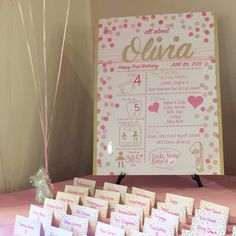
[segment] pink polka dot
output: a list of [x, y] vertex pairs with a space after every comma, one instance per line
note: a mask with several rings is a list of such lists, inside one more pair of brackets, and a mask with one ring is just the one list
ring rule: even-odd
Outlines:
[[142, 16], [141, 18], [142, 20], [146, 20], [148, 18], [146, 16]]
[[112, 43], [111, 42], [110, 47], [114, 47], [114, 43]]
[[109, 30], [107, 28], [105, 31], [104, 29], [104, 34], [108, 34], [109, 32]]
[[140, 27], [143, 25], [141, 23], [137, 23], [137, 26]]
[[104, 116], [103, 119], [104, 121], [108, 121], [109, 118], [106, 116]]
[[208, 43], [208, 39], [206, 37], [204, 40], [205, 43]]
[[207, 164], [208, 164], [212, 161], [210, 159], [206, 159], [205, 162]]
[[117, 103], [116, 105], [115, 103], [115, 107], [118, 108], [121, 106]]
[[192, 37], [194, 35], [193, 32], [189, 32], [189, 36]]
[[107, 150], [107, 145], [104, 145], [103, 148], [105, 150]]
[[108, 95], [108, 98], [111, 99], [112, 99], [113, 96], [112, 95]]
[[186, 17], [188, 19], [192, 17], [192, 14], [187, 14]]
[[103, 62], [102, 67], [106, 67], [107, 65], [108, 64], [104, 63]]
[[205, 131], [204, 128], [200, 128], [199, 130], [201, 134], [202, 133]]
[[102, 126], [101, 124], [100, 129], [104, 130], [106, 128], [103, 124]]
[[102, 111], [99, 109], [97, 109], [97, 113], [100, 113]]
[[114, 70], [114, 68], [112, 66], [110, 69], [110, 72], [113, 72]]
[[116, 29], [116, 27], [114, 25], [112, 28], [112, 31], [115, 31]]
[[210, 28], [213, 28], [214, 26], [213, 22], [212, 24], [211, 22], [209, 25]]
[[113, 41], [111, 40], [113, 39], [109, 37], [107, 40], [109, 42]]
[[196, 32], [199, 32], [200, 30], [199, 26], [198, 28], [197, 26], [195, 29]]
[[97, 164], [100, 165], [101, 165], [102, 161], [101, 159], [97, 159]]
[[213, 101], [215, 103], [217, 103], [217, 98], [214, 98]]
[[209, 78], [209, 75], [205, 75], [204, 78], [206, 80], [210, 79]]
[[206, 12], [204, 10], [202, 13], [202, 16], [206, 16]]
[[103, 37], [99, 37], [98, 40], [98, 41], [102, 41], [103, 39]]
[[104, 79], [102, 82], [103, 85], [106, 85], [106, 81]]
[[208, 30], [204, 30], [204, 33], [207, 35], [209, 35], [210, 32]]
[[200, 111], [204, 111], [203, 112], [207, 109], [204, 107], [199, 108], [202, 110]]
[[151, 19], [155, 19], [156, 17], [157, 16], [153, 15], [152, 14]]
[[123, 27], [126, 28], [128, 27], [128, 24], [124, 23], [126, 24], [123, 24]]
[[97, 26], [100, 28], [104, 27], [103, 26], [101, 23]]
[[209, 21], [209, 17], [205, 17], [205, 21]]
[[163, 20], [159, 20], [159, 24], [161, 25], [165, 22]]

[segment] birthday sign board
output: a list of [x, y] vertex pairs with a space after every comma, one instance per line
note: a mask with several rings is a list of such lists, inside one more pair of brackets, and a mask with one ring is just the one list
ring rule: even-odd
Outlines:
[[99, 175], [111, 175], [123, 172], [131, 175], [182, 174], [223, 174], [223, 157], [221, 123], [220, 92], [218, 64], [217, 30], [215, 16], [210, 12], [201, 12], [199, 13], [190, 13], [102, 19], [99, 22], [98, 51], [98, 76], [96, 100], [95, 139], [94, 172]]

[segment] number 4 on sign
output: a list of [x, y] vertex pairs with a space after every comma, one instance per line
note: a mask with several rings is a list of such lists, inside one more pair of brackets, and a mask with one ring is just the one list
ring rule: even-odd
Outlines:
[[141, 80], [140, 74], [135, 78], [134, 83], [134, 84], [138, 84], [139, 87], [142, 81]]

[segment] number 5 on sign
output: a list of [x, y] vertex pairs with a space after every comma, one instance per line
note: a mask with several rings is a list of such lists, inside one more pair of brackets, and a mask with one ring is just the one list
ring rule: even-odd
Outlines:
[[134, 84], [138, 84], [139, 87], [142, 81], [141, 80], [140, 73], [134, 80]]

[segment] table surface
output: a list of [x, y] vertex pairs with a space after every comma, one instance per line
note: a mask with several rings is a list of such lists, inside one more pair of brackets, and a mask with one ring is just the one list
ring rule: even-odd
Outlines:
[[[196, 187], [196, 183], [192, 180], [190, 176], [127, 176], [122, 180], [122, 185], [127, 185], [130, 191], [132, 186], [141, 188], [156, 192], [157, 194], [157, 201], [164, 201], [166, 192], [192, 197], [195, 199], [195, 208], [199, 207], [200, 200], [204, 200], [227, 206], [230, 208], [230, 220], [229, 225], [227, 228], [228, 235], [231, 235], [232, 226], [236, 224], [236, 176], [207, 176], [201, 177], [204, 187], [200, 188]], [[15, 218], [16, 215], [28, 216], [30, 204], [36, 204], [34, 199], [35, 195], [35, 189], [29, 189], [27, 190], [17, 192], [0, 194], [0, 236], [9, 236], [13, 235], [13, 230]], [[88, 176], [83, 177], [97, 181], [97, 188], [102, 188], [104, 182], [108, 182], [115, 183], [117, 178], [114, 176]], [[55, 184], [55, 191], [63, 191], [66, 184], [72, 184], [72, 180], [65, 181]]]

